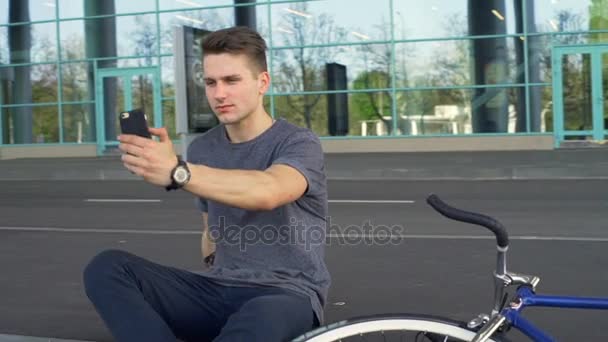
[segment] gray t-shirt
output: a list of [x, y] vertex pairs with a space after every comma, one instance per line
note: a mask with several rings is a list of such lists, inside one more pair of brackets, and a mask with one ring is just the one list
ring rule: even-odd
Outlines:
[[203, 211], [208, 213], [209, 232], [216, 245], [216, 253], [214, 265], [202, 274], [223, 284], [237, 286], [273, 286], [291, 290], [309, 297], [318, 321], [323, 323], [323, 311], [331, 279], [324, 261], [324, 251], [327, 215], [327, 194], [323, 152], [318, 137], [309, 130], [291, 124], [280, 118], [269, 128], [257, 137], [249, 141], [241, 143], [230, 143], [224, 125], [217, 126], [194, 140], [189, 146], [187, 156], [188, 162], [223, 169], [264, 170], [274, 164], [286, 164], [296, 169], [307, 179], [308, 187], [304, 195], [296, 201], [269, 211], [251, 211], [229, 206], [203, 198], [197, 198], [197, 205]]

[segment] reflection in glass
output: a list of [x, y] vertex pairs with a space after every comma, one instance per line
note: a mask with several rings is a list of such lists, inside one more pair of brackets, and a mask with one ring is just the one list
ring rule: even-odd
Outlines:
[[590, 64], [591, 60], [590, 54], [569, 54], [562, 57], [562, 75], [563, 82], [562, 84], [563, 92], [564, 130], [589, 130], [593, 129], [592, 113], [591, 82]]
[[94, 115], [94, 106], [84, 105], [62, 105], [63, 121], [63, 134], [64, 142], [79, 143], [94, 142], [95, 136], [89, 132], [94, 131], [95, 118]]
[[36, 24], [30, 26], [31, 34], [31, 62], [52, 62], [57, 60], [56, 31], [56, 27], [55, 23], [47, 23], [45, 24]]
[[357, 2], [357, 6], [353, 6], [351, 0], [329, 0], [327, 1], [278, 4], [271, 6], [273, 45], [278, 46], [287, 46], [353, 42], [363, 42], [371, 40], [390, 40], [389, 2], [385, 0], [372, 2], [362, 1]]
[[60, 22], [59, 26], [61, 41], [60, 39], [61, 49], [61, 56], [62, 60], [80, 60], [86, 58], [85, 49], [85, 38], [84, 34], [85, 26], [84, 20], [76, 20], [72, 21], [64, 21]]
[[513, 133], [517, 132], [519, 120], [525, 120], [525, 115], [518, 115], [519, 103], [524, 100], [520, 94], [524, 94], [523, 87], [512, 87], [510, 88], [484, 88], [484, 92], [494, 96], [489, 96], [487, 102], [477, 102], [474, 97], [474, 90], [468, 89], [430, 90], [401, 92], [397, 93], [398, 134], [411, 135], [438, 134], [469, 134], [474, 133], [475, 112], [481, 107], [488, 106], [488, 102], [495, 101], [505, 102], [507, 109], [504, 113], [499, 113], [504, 117], [494, 116], [486, 116], [486, 120], [494, 120], [492, 124], [497, 125], [497, 121], [501, 120], [505, 122], [506, 132]]
[[173, 54], [174, 26], [188, 26], [212, 31], [227, 27], [232, 26], [234, 22], [234, 8], [213, 8], [215, 9], [196, 10], [180, 12], [160, 13], [161, 51], [162, 55], [168, 53]]
[[64, 0], [57, 0], [57, 4], [59, 8], [59, 18], [74, 18], [81, 17], [85, 16], [84, 11], [83, 5], [84, 1]]
[[540, 105], [538, 109], [531, 109], [531, 120], [533, 120], [534, 116], [537, 116], [539, 121], [539, 128], [538, 132], [553, 132], [553, 113], [552, 86], [534, 86], [529, 89], [531, 94], [537, 93], [541, 100]]
[[[390, 46], [386, 44], [377, 44], [375, 45], [353, 46], [341, 46], [322, 48], [306, 48], [284, 49], [275, 50], [272, 55], [273, 71], [273, 83], [274, 91], [279, 93], [305, 91], [327, 90], [325, 72], [327, 63], [338, 63], [346, 66], [347, 83], [349, 89], [370, 70], [374, 70], [390, 75]], [[386, 88], [388, 84], [375, 82], [367, 85], [373, 88]]]
[[33, 128], [33, 143], [55, 143], [59, 142], [59, 133], [58, 110], [57, 106], [39, 106], [35, 107], [32, 107], [34, 123]]
[[328, 136], [327, 95], [292, 95], [290, 96], [277, 96], [274, 98], [275, 108], [275, 117], [279, 118], [283, 118], [296, 125], [312, 129], [318, 136]]
[[604, 139], [608, 139], [608, 54], [604, 53], [606, 54], [602, 54], [602, 81], [603, 99], [602, 119], [603, 129], [605, 133]]
[[595, 17], [603, 18], [604, 22], [606, 19], [605, 8], [602, 10], [602, 1], [581, 0], [573, 1], [538, 0], [532, 1], [534, 8], [533, 12], [535, 23], [535, 27], [538, 32], [548, 32], [552, 33], [559, 32], [572, 32], [588, 30], [595, 26], [590, 22], [590, 18]]
[[131, 108], [140, 108], [147, 116], [150, 127], [154, 126], [154, 110], [153, 75], [151, 74], [140, 74], [131, 78], [132, 96], [132, 101]]
[[521, 12], [518, 12], [514, 6], [519, 1], [507, 0], [486, 0], [482, 1], [464, 0], [438, 0], [423, 3], [413, 0], [393, 1], [394, 11], [395, 38], [399, 40], [409, 39], [432, 38], [459, 37], [482, 34], [479, 32], [484, 30], [488, 34], [513, 34], [522, 32], [522, 27], [517, 25], [517, 21], [521, 19]]
[[[388, 135], [392, 133], [392, 94], [387, 90], [382, 92], [369, 92], [353, 93], [349, 94], [349, 108], [350, 130], [350, 135], [361, 136], [377, 136]], [[371, 72], [364, 76], [371, 82], [377, 82], [384, 83], [385, 75], [381, 73]], [[359, 87], [356, 84], [355, 88]]]
[[175, 96], [175, 76], [174, 72], [175, 70], [174, 61], [174, 57], [162, 57], [161, 60], [161, 71], [162, 97], [171, 97]]
[[63, 63], [61, 68], [62, 80], [62, 100], [65, 102], [82, 101], [93, 100], [89, 93], [87, 71], [89, 67], [89, 63], [82, 63], [79, 62], [75, 63]]
[[169, 136], [173, 139], [177, 139], [176, 127], [175, 110], [175, 100], [162, 100], [162, 115], [163, 121], [162, 125], [168, 130]]
[[147, 59], [143, 65], [152, 65], [152, 56], [157, 54], [157, 40], [156, 19], [154, 14], [143, 15], [120, 17], [116, 17], [116, 26], [120, 36], [118, 40], [118, 56], [141, 56]]
[[34, 103], [51, 102], [57, 102], [57, 64], [40, 64], [38, 65], [32, 65], [31, 70], [32, 99]]

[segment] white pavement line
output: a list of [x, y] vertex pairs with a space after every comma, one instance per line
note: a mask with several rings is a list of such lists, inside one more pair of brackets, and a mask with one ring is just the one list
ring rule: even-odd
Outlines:
[[84, 202], [88, 202], [107, 203], [159, 203], [163, 201], [159, 199], [85, 199]]
[[[194, 230], [150, 230], [128, 229], [69, 228], [53, 227], [20, 227], [0, 226], [0, 231], [46, 232], [69, 233], [93, 233], [97, 234], [112, 233], [116, 233], [146, 235], [200, 235], [202, 231]], [[439, 234], [435, 235], [427, 234], [392, 234], [391, 237], [405, 239], [424, 239], [447, 240], [495, 240], [495, 237], [488, 235], [453, 235]], [[566, 236], [509, 236], [510, 240], [556, 241], [581, 242], [608, 242], [608, 237], [592, 237], [574, 236], [570, 237]], [[342, 233], [338, 234], [332, 233], [326, 234], [330, 238], [380, 238], [385, 239], [390, 236], [385, 232], [375, 234], [362, 234]]]
[[0, 231], [13, 231], [36, 232], [45, 232], [68, 233], [120, 233], [124, 234], [155, 235], [200, 235], [202, 231], [184, 230], [151, 230], [129, 229], [119, 229], [77, 228], [47, 227], [6, 227], [0, 226]]
[[342, 200], [328, 200], [329, 203], [342, 203], [355, 204], [359, 203], [366, 204], [411, 204], [416, 202], [412, 200], [348, 200], [344, 199]]

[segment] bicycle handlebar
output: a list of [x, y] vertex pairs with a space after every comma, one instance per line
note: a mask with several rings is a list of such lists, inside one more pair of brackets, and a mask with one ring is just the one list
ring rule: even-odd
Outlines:
[[499, 247], [504, 248], [508, 247], [508, 233], [502, 224], [493, 218], [488, 216], [459, 209], [450, 206], [444, 202], [435, 194], [432, 194], [427, 197], [427, 203], [444, 216], [453, 220], [484, 226], [494, 233]]

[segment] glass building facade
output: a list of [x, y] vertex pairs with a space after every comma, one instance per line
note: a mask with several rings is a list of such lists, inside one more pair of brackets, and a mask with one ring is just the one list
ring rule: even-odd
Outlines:
[[272, 85], [266, 100], [268, 112], [315, 131], [321, 138], [366, 139], [379, 136], [510, 135], [554, 134], [557, 140], [605, 140], [608, 133], [608, 104], [604, 100], [608, 85], [608, 0], [375, 0], [259, 1], [219, 0], [0, 0], [0, 146], [51, 144], [113, 144], [118, 131], [117, 112], [136, 107], [145, 108], [154, 126], [166, 126], [176, 139], [175, 119], [176, 111], [174, 44], [174, 27], [183, 25], [210, 31], [239, 24], [255, 27], [266, 40]]

